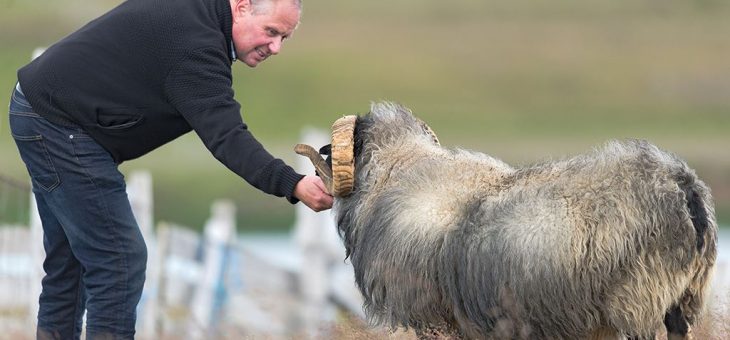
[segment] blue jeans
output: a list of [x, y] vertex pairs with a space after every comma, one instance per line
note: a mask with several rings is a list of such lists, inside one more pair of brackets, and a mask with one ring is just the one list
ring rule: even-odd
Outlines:
[[9, 116], [11, 132], [32, 180], [32, 185], [44, 231], [43, 243], [46, 255], [43, 266], [45, 272], [39, 303], [37, 338], [42, 339], [80, 339], [83, 312], [87, 312], [87, 339], [132, 339], [135, 333], [136, 309], [144, 285], [147, 254], [146, 245], [135, 219], [127, 196], [124, 178], [109, 153], [77, 126], [63, 126], [52, 123], [35, 113], [18, 86], [13, 92], [9, 109]]

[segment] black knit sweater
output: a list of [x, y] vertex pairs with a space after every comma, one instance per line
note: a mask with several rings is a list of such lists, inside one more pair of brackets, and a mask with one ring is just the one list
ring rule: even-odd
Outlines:
[[259, 190], [296, 202], [292, 195], [296, 183], [303, 177], [282, 161], [271, 156], [248, 130], [241, 117], [239, 104], [234, 100], [231, 69], [232, 61], [231, 46], [232, 16], [228, 0], [128, 0], [55, 44], [39, 57], [18, 71], [18, 78], [25, 94], [35, 111], [50, 121], [67, 125], [71, 123], [81, 126], [120, 163], [141, 156], [193, 129], [216, 158]]

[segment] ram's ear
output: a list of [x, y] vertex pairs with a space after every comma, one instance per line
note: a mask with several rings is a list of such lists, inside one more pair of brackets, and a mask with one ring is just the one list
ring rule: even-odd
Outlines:
[[297, 144], [294, 149], [296, 153], [309, 158], [323, 182], [327, 189], [328, 193], [333, 194], [332, 174], [332, 170], [331, 168], [314, 148], [308, 145], [304, 144]]
[[327, 144], [319, 149], [319, 154], [326, 156], [325, 161], [325, 162], [330, 169], [332, 165], [331, 144]]
[[332, 146], [331, 144], [329, 144], [322, 146], [319, 150], [319, 154], [327, 156], [331, 156], [331, 152]]

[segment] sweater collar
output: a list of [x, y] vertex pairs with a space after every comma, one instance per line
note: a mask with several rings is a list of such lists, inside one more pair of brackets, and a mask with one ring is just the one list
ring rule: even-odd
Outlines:
[[216, 0], [216, 12], [219, 20], [221, 30], [226, 38], [226, 45], [228, 46], [229, 52], [228, 54], [232, 62], [236, 60], [236, 56], [235, 49], [232, 38], [232, 14], [230, 4], [230, 0]]

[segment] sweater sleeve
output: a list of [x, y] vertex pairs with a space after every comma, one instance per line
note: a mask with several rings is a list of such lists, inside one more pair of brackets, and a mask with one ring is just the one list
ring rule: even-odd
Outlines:
[[165, 91], [169, 101], [186, 120], [216, 159], [255, 187], [267, 193], [280, 197], [286, 197], [292, 204], [298, 201], [293, 195], [294, 188], [303, 175], [297, 173], [280, 159], [274, 157], [257, 141], [241, 118], [239, 103], [234, 98], [229, 58], [220, 50], [212, 48], [195, 50], [180, 61], [171, 71], [165, 80]]

